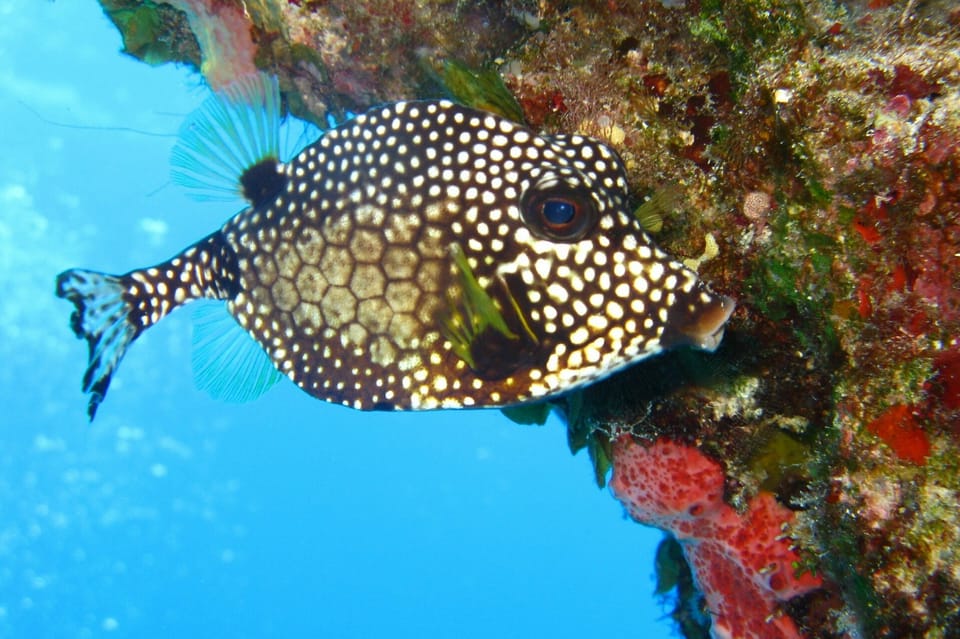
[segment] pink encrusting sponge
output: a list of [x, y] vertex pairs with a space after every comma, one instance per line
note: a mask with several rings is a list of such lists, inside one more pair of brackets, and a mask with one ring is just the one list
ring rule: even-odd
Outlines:
[[793, 519], [793, 512], [778, 503], [772, 494], [763, 491], [751, 500], [745, 512], [741, 514], [723, 501], [724, 476], [721, 466], [694, 447], [661, 438], [648, 447], [635, 443], [630, 435], [623, 435], [613, 445], [613, 477], [609, 485], [635, 521], [669, 531], [679, 541], [705, 599], [712, 619], [711, 632], [716, 639], [788, 639], [801, 637], [794, 621], [779, 610], [779, 603], [822, 586], [822, 579], [810, 573], [795, 574], [799, 558], [783, 530]]
[[250, 20], [242, 3], [229, 3], [216, 0], [166, 0], [170, 4], [185, 13], [202, 53], [202, 73], [211, 87], [219, 91], [239, 79], [257, 73], [257, 68], [254, 59], [258, 48], [252, 38]]

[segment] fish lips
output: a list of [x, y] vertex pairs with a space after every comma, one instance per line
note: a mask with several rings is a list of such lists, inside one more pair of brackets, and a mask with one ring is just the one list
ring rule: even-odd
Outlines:
[[723, 295], [711, 295], [710, 301], [698, 308], [697, 311], [683, 321], [674, 322], [672, 317], [668, 322], [669, 330], [665, 331], [663, 342], [665, 347], [687, 345], [710, 352], [714, 351], [720, 346], [725, 330], [726, 324], [737, 304], [733, 298]]

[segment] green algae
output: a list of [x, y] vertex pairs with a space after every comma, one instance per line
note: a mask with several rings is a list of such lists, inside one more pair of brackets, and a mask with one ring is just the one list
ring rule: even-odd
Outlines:
[[519, 123], [525, 123], [523, 111], [516, 99], [506, 86], [499, 72], [495, 68], [473, 69], [458, 60], [448, 59], [443, 62], [440, 78], [443, 84], [455, 100], [469, 107], [492, 112]]
[[668, 536], [663, 539], [658, 546], [655, 557], [655, 575], [656, 579], [655, 594], [664, 595], [676, 588], [681, 577], [683, 559], [682, 550], [674, 538]]
[[750, 0], [743, 2], [725, 2], [721, 0], [706, 0], [700, 3], [698, 13], [689, 19], [688, 28], [693, 38], [718, 50], [726, 60], [725, 66], [730, 72], [739, 94], [746, 89], [754, 72], [759, 64], [770, 58], [784, 58], [787, 54], [789, 42], [804, 32], [806, 27], [807, 11], [804, 3], [772, 0]]
[[880, 614], [884, 607], [882, 598], [874, 588], [870, 579], [856, 570], [852, 558], [862, 555], [857, 521], [854, 514], [842, 508], [837, 508], [826, 514], [822, 523], [826, 528], [820, 531], [818, 537], [831, 549], [821, 559], [825, 570], [842, 588], [845, 601], [856, 621], [851, 620], [858, 628], [865, 636], [872, 637], [876, 636], [880, 623]]
[[[788, 201], [782, 203], [770, 224], [773, 240], [754, 263], [754, 267], [745, 282], [751, 303], [770, 321], [787, 323], [805, 349], [820, 353], [830, 353], [838, 347], [838, 337], [830, 315], [838, 295], [845, 298], [850, 291], [842, 281], [830, 280], [835, 263], [843, 257], [843, 247], [835, 235], [820, 230], [824, 220], [809, 213], [817, 207]], [[824, 281], [831, 281], [830, 286], [824, 286]]]
[[604, 437], [594, 436], [587, 441], [587, 449], [594, 472], [594, 479], [599, 489], [605, 487], [608, 475], [612, 467], [612, 454], [609, 440]]
[[764, 443], [758, 442], [753, 445], [754, 451], [748, 462], [752, 474], [762, 478], [759, 488], [776, 494], [785, 480], [809, 480], [808, 466], [814, 455], [811, 447], [788, 434], [778, 430], [771, 431], [767, 430]]
[[[278, 55], [272, 53], [268, 55], [265, 48], [260, 48], [254, 62], [260, 68], [269, 68], [271, 61], [280, 58], [288, 64], [301, 68], [310, 69], [312, 75], [324, 81], [328, 80], [328, 74], [321, 57], [314, 49], [300, 43], [293, 43], [288, 46], [284, 46], [284, 40], [275, 40], [276, 45], [272, 45], [271, 49], [282, 48], [283, 52]], [[287, 108], [292, 115], [311, 122], [323, 129], [327, 124], [325, 117], [330, 110], [324, 104], [320, 109], [314, 101], [308, 100], [298, 88], [282, 77], [280, 86], [284, 96]]]
[[685, 639], [708, 639], [710, 623], [703, 611], [704, 599], [698, 588], [679, 542], [672, 535], [666, 535], [657, 548], [654, 561], [656, 582], [655, 594], [665, 597], [674, 592], [673, 608], [670, 613]]
[[186, 17], [168, 4], [154, 2], [150, 0], [102, 0], [101, 4], [108, 18], [115, 24], [123, 39], [125, 53], [154, 66], [170, 62], [186, 63], [198, 69], [201, 63], [201, 56], [198, 42], [190, 30]]
[[653, 234], [657, 234], [663, 229], [665, 217], [673, 213], [679, 206], [682, 195], [678, 187], [671, 184], [654, 190], [647, 196], [641, 204], [634, 209], [633, 214], [646, 232]]

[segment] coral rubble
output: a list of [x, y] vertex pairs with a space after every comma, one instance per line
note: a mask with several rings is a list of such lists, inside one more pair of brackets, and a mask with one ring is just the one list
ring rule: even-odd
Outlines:
[[[743, 0], [535, 2], [530, 0], [441, 2], [436, 0], [100, 0], [124, 36], [126, 51], [153, 64], [173, 59], [202, 69], [214, 85], [256, 67], [277, 74], [290, 111], [311, 120], [393, 99], [454, 94], [520, 111], [528, 123], [545, 130], [598, 135], [613, 144], [625, 158], [633, 191], [652, 196], [637, 214], [671, 253], [687, 257], [716, 288], [739, 299], [725, 342], [713, 356], [681, 351], [650, 361], [566, 399], [557, 408], [568, 419], [571, 448], [588, 448], [602, 484], [612, 463], [614, 487], [634, 516], [689, 537], [677, 518], [657, 519], [636, 502], [647, 489], [627, 480], [640, 455], [664, 475], [645, 474], [652, 486], [676, 472], [667, 462], [678, 457], [708, 470], [702, 494], [689, 497], [715, 514], [700, 520], [743, 527], [761, 512], [770, 517], [764, 528], [786, 522], [803, 571], [790, 573], [780, 541], [763, 547], [785, 583], [822, 576], [824, 586], [794, 599], [756, 585], [757, 564], [737, 560], [727, 531], [684, 543], [712, 613], [715, 636], [752, 634], [756, 620], [735, 626], [746, 597], [762, 602], [771, 629], [815, 637], [956, 637], [960, 632], [960, 200], [960, 8], [945, 0]], [[719, 565], [732, 571], [722, 587], [714, 578]]]

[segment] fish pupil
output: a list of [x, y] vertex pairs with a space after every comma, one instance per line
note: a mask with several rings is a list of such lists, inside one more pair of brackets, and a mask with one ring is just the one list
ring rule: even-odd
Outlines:
[[545, 222], [549, 225], [562, 227], [571, 223], [574, 219], [577, 213], [577, 206], [568, 200], [553, 198], [547, 200], [543, 203], [542, 214]]

